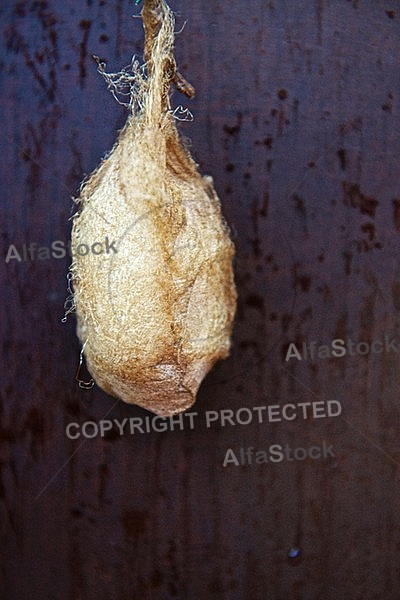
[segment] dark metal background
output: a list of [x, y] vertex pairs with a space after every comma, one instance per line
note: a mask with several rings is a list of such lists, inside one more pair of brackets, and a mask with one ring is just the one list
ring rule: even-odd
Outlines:
[[[396, 600], [400, 597], [399, 414], [400, 352], [309, 361], [284, 360], [290, 342], [328, 344], [337, 337], [369, 342], [389, 336], [400, 340], [400, 272], [398, 259], [400, 221], [399, 4], [388, 0], [173, 1], [178, 30], [188, 21], [176, 40], [178, 65], [198, 91], [192, 102], [175, 93], [174, 103], [190, 107], [196, 121], [181, 126], [204, 173], [212, 174], [237, 246], [236, 276], [240, 298], [231, 357], [216, 367], [203, 385], [195, 409], [199, 414], [193, 430], [99, 437], [85, 441], [68, 439], [64, 430], [69, 423], [99, 422], [112, 409], [107, 418], [144, 417], [147, 412], [107, 397], [97, 388], [82, 390], [74, 379], [80, 356], [73, 315], [63, 324], [68, 259], [4, 263], [9, 245], [35, 242], [41, 247], [69, 237], [72, 201], [83, 175], [90, 172], [110, 148], [127, 115], [109, 93], [90, 55], [106, 59], [108, 71], [117, 71], [143, 50], [141, 22], [130, 17], [140, 9], [122, 0], [2, 1], [0, 9], [1, 37], [1, 268], [3, 303], [1, 326], [3, 343], [0, 448], [1, 598], [5, 600], [215, 599]], [[209, 410], [316, 401], [340, 400], [344, 417], [205, 428], [204, 415]], [[266, 449], [273, 443], [307, 447], [325, 441], [334, 446], [335, 459], [248, 466], [222, 465], [228, 447]], [[296, 559], [287, 557], [291, 547], [302, 550]]]

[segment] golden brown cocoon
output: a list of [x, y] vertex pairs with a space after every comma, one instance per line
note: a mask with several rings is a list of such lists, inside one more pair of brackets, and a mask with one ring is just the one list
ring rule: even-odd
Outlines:
[[[145, 2], [143, 13], [146, 37], [145, 53], [147, 77], [137, 70], [131, 80], [131, 113], [111, 152], [82, 186], [79, 210], [74, 219], [72, 234], [73, 261], [71, 267], [78, 333], [90, 373], [102, 389], [128, 403], [139, 405], [161, 416], [168, 416], [185, 410], [193, 404], [201, 382], [216, 361], [228, 355], [236, 302], [232, 265], [234, 249], [211, 178], [201, 176], [193, 160], [179, 138], [169, 100], [169, 87], [176, 74], [173, 52], [174, 23], [172, 15], [165, 2]], [[82, 257], [76, 250], [79, 244], [93, 245], [106, 239], [115, 243], [115, 249], [98, 255], [91, 252]]]

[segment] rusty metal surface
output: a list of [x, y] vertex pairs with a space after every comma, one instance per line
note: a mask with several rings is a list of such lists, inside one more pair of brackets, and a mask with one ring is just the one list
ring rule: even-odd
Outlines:
[[[204, 173], [212, 174], [237, 246], [236, 275], [240, 299], [231, 357], [215, 368], [200, 390], [193, 429], [119, 435], [115, 428], [103, 437], [68, 439], [67, 424], [149, 416], [145, 410], [117, 403], [98, 389], [82, 390], [75, 379], [80, 354], [73, 315], [63, 324], [68, 259], [5, 261], [10, 244], [46, 246], [69, 239], [73, 197], [82, 179], [109, 150], [127, 115], [107, 90], [90, 55], [106, 60], [109, 71], [116, 71], [142, 52], [143, 34], [134, 4], [118, 0], [6, 1], [1, 4], [1, 164], [2, 398], [0, 420], [0, 597], [5, 600], [210, 599], [398, 600], [399, 596], [399, 496], [400, 272], [398, 260], [400, 221], [400, 111], [399, 96], [400, 12], [395, 2], [353, 0], [176, 2], [177, 30], [177, 62], [181, 71], [196, 87], [196, 98], [190, 101], [176, 93], [174, 103], [189, 107], [196, 119], [181, 126]], [[342, 404], [341, 416], [231, 425], [218, 422], [205, 426], [208, 412], [332, 400]], [[266, 450], [273, 444], [307, 448], [325, 442], [333, 447], [335, 457], [247, 465], [223, 464], [228, 449]], [[291, 344], [328, 345], [337, 338], [367, 343], [383, 340], [382, 352], [285, 361]]]

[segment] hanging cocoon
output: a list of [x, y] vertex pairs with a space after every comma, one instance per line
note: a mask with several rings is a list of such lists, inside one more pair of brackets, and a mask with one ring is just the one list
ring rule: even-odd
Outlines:
[[[201, 176], [195, 163], [179, 137], [170, 103], [169, 92], [172, 81], [191, 92], [190, 87], [177, 73], [173, 54], [174, 22], [172, 14], [165, 1], [145, 1], [142, 13], [145, 32], [145, 50], [146, 70], [134, 67], [131, 75], [120, 74], [130, 86], [129, 117], [112, 150], [81, 187], [78, 211], [73, 219], [72, 240], [73, 258], [71, 268], [74, 306], [77, 318], [77, 331], [89, 371], [98, 385], [108, 393], [128, 403], [141, 406], [161, 416], [169, 416], [184, 411], [194, 403], [199, 386], [215, 362], [229, 355], [231, 333], [236, 306], [236, 295], [232, 265], [234, 249], [211, 178]], [[82, 255], [78, 252], [80, 243], [97, 250]]]

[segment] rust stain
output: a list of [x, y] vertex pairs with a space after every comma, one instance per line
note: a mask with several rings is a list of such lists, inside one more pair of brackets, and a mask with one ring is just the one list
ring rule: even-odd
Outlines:
[[79, 78], [80, 86], [83, 87], [85, 77], [87, 73], [86, 69], [87, 47], [90, 30], [93, 21], [87, 20], [81, 20], [79, 25], [81, 30], [83, 31], [83, 35], [82, 40], [80, 44], [80, 49], [79, 72]]
[[344, 205], [350, 205], [354, 208], [358, 208], [360, 210], [361, 214], [365, 214], [371, 217], [375, 217], [377, 207], [379, 203], [377, 200], [372, 197], [364, 195], [361, 191], [359, 186], [360, 185], [346, 182], [342, 182], [342, 187], [344, 194]]

